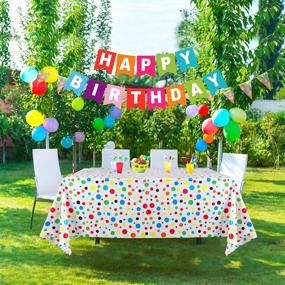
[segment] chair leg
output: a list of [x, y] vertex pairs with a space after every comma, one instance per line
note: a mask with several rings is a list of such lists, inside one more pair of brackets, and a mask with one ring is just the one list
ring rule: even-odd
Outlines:
[[196, 243], [197, 245], [201, 245], [202, 243], [202, 238], [196, 238]]
[[95, 243], [96, 245], [100, 244], [100, 238], [95, 238]]
[[32, 210], [31, 220], [30, 225], [30, 229], [32, 229], [33, 223], [34, 213], [37, 199], [36, 201], [36, 197], [35, 197]]

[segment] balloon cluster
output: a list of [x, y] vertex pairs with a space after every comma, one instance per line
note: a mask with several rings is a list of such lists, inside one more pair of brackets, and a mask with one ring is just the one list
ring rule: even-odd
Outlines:
[[47, 83], [52, 83], [58, 80], [59, 75], [57, 70], [53, 67], [49, 66], [43, 68], [40, 72], [34, 67], [28, 67], [22, 70], [20, 74], [20, 76], [21, 80], [25, 82], [30, 84], [30, 87], [33, 94], [37, 96], [43, 96], [47, 90], [48, 86], [47, 87]]
[[116, 120], [120, 119], [122, 115], [122, 110], [119, 108], [115, 106], [112, 106], [109, 111], [109, 115], [105, 116], [105, 118], [104, 119], [100, 118], [95, 118], [92, 123], [94, 129], [98, 131], [102, 131], [105, 127], [108, 129], [114, 128]]
[[[236, 107], [229, 110], [222, 108], [214, 112], [212, 118], [208, 118], [204, 121], [202, 125], [203, 137], [198, 139], [195, 146], [197, 151], [202, 152], [206, 151], [208, 145], [214, 141], [214, 136], [217, 132], [223, 128], [223, 134], [227, 141], [234, 142], [238, 140], [241, 133], [240, 124], [243, 124], [246, 120], [246, 115], [245, 111]], [[198, 115], [202, 116], [206, 116], [209, 114], [209, 110], [208, 105], [204, 104], [199, 106], [191, 105], [186, 108], [186, 115], [192, 118]]]
[[45, 140], [47, 133], [51, 133], [56, 132], [59, 126], [59, 125], [58, 121], [54, 118], [45, 118], [43, 114], [40, 112], [36, 110], [30, 110], [26, 115], [26, 120], [28, 124], [32, 127], [33, 127], [32, 135], [32, 139], [38, 142]]

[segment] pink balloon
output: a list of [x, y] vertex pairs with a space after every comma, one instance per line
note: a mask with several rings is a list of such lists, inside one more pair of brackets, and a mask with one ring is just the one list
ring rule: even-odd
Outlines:
[[59, 126], [59, 125], [58, 121], [54, 118], [46, 118], [43, 123], [43, 125], [47, 132], [52, 133], [52, 132], [56, 132]]
[[211, 118], [209, 118], [205, 120], [202, 125], [202, 129], [203, 133], [210, 135], [214, 135], [219, 129], [220, 128], [215, 125], [214, 124]]
[[81, 143], [85, 140], [85, 136], [83, 132], [79, 131], [74, 133], [74, 138], [75, 142], [80, 143]]

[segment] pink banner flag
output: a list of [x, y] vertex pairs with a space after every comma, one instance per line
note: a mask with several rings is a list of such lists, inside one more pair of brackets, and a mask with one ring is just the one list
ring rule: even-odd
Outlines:
[[234, 103], [234, 88], [230, 87], [226, 88], [221, 89], [221, 92], [227, 99], [233, 103]]
[[57, 90], [58, 95], [62, 90], [66, 83], [67, 79], [67, 78], [61, 76], [60, 75], [58, 79]]
[[268, 72], [265, 72], [256, 77], [261, 83], [265, 85], [268, 90], [272, 90], [272, 88], [269, 77]]
[[163, 88], [148, 88], [147, 91], [147, 100], [148, 110], [155, 109], [153, 108], [158, 108], [165, 109], [166, 107], [166, 98], [165, 89]]
[[121, 109], [122, 104], [125, 98], [125, 88], [123, 87], [108, 84], [106, 90], [105, 88], [104, 96], [104, 100], [103, 105], [113, 104], [117, 107]]
[[249, 81], [239, 84], [240, 89], [251, 99], [252, 99], [252, 84], [250, 79]]

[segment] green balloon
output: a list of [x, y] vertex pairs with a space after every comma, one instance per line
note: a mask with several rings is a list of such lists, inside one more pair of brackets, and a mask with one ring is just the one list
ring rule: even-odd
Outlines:
[[80, 97], [76, 98], [72, 101], [72, 108], [76, 111], [81, 111], [83, 109], [84, 105], [84, 100]]
[[104, 128], [104, 123], [103, 119], [99, 118], [97, 118], [93, 120], [92, 124], [95, 130], [100, 131], [102, 131]]
[[223, 133], [224, 135], [227, 140], [227, 141], [234, 142], [238, 140], [240, 136], [241, 132], [240, 126], [235, 122], [231, 120], [230, 121], [225, 127], [224, 126]]

